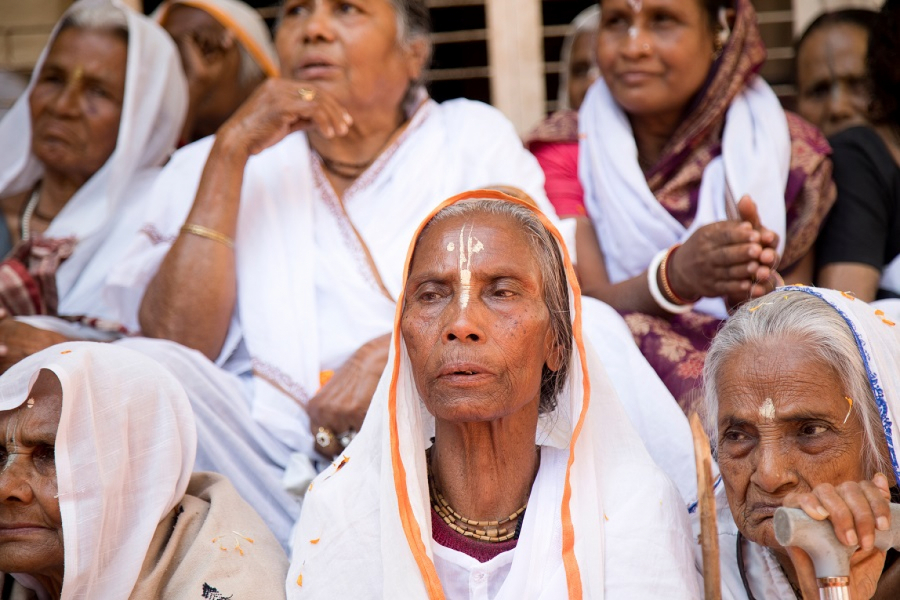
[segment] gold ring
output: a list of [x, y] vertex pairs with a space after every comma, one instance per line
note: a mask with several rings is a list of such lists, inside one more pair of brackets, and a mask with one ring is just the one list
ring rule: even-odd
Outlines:
[[312, 89], [308, 88], [301, 88], [297, 91], [302, 100], [307, 101], [312, 101], [316, 96], [316, 91]]
[[334, 437], [334, 433], [329, 429], [325, 427], [320, 426], [315, 436], [316, 442], [321, 448], [328, 448], [333, 443]]

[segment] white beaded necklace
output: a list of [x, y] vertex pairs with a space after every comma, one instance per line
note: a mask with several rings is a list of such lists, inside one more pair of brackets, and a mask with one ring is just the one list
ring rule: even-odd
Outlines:
[[30, 227], [32, 218], [40, 199], [40, 188], [39, 186], [34, 189], [22, 213], [20, 224], [20, 236], [22, 241], [28, 240], [30, 237]]

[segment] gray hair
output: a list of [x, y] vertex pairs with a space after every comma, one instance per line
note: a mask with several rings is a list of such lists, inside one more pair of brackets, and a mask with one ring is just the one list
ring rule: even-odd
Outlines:
[[800, 351], [807, 352], [833, 370], [838, 376], [845, 394], [853, 399], [853, 408], [857, 409], [865, 433], [865, 444], [862, 457], [870, 478], [877, 472], [891, 473], [892, 469], [884, 451], [885, 440], [879, 413], [855, 336], [841, 314], [825, 301], [813, 295], [799, 291], [778, 291], [745, 304], [729, 318], [714, 339], [704, 364], [705, 400], [702, 409], [705, 424], [715, 449], [718, 445], [718, 384], [725, 365], [736, 351], [749, 345], [766, 345], [775, 340], [791, 340]]
[[105, 30], [120, 36], [127, 42], [128, 38], [128, 24], [127, 17], [121, 9], [110, 3], [76, 4], [66, 14], [59, 27], [60, 33], [66, 29], [73, 28], [92, 30]]
[[508, 218], [516, 222], [520, 229], [527, 237], [540, 270], [543, 288], [542, 294], [550, 316], [550, 324], [560, 361], [559, 367], [555, 372], [544, 365], [542, 372], [539, 411], [542, 415], [556, 409], [558, 397], [565, 387], [571, 360], [573, 334], [569, 304], [569, 295], [564, 262], [558, 245], [554, 237], [541, 222], [534, 212], [523, 206], [508, 201], [489, 199], [472, 199], [458, 202], [443, 209], [435, 215], [422, 231], [422, 236], [435, 224], [451, 218], [479, 215], [496, 215]]

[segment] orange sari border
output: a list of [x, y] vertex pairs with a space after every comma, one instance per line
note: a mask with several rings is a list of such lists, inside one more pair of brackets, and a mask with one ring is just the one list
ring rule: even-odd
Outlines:
[[408, 543], [421, 572], [430, 600], [444, 600], [444, 593], [433, 562], [429, 557], [422, 539], [422, 532], [414, 516], [406, 484], [406, 470], [401, 457], [397, 413], [397, 386], [400, 364], [400, 325], [405, 297], [405, 288], [415, 247], [424, 229], [437, 213], [449, 206], [462, 201], [474, 199], [491, 199], [505, 201], [524, 206], [534, 213], [557, 241], [562, 251], [568, 282], [573, 291], [575, 312], [573, 323], [573, 334], [583, 373], [583, 404], [572, 436], [566, 470], [561, 511], [562, 529], [562, 557], [567, 581], [568, 595], [571, 600], [582, 600], [583, 594], [580, 570], [575, 553], [575, 536], [571, 513], [570, 502], [572, 494], [570, 476], [575, 457], [575, 448], [583, 427], [590, 402], [590, 383], [583, 337], [581, 314], [581, 291], [568, 250], [559, 231], [533, 203], [496, 190], [481, 189], [464, 192], [442, 202], [423, 220], [414, 233], [404, 265], [403, 286], [399, 295], [396, 309], [393, 336], [394, 361], [388, 399], [391, 461], [401, 521]]

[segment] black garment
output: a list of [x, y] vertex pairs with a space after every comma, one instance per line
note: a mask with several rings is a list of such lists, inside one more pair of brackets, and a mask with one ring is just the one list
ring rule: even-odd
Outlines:
[[[837, 262], [853, 262], [871, 265], [880, 271], [900, 254], [900, 169], [879, 134], [867, 127], [853, 127], [837, 134], [829, 140], [832, 147], [833, 176], [837, 189], [837, 198], [819, 236], [816, 248], [818, 267]], [[900, 297], [885, 290], [879, 290], [878, 297]]]

